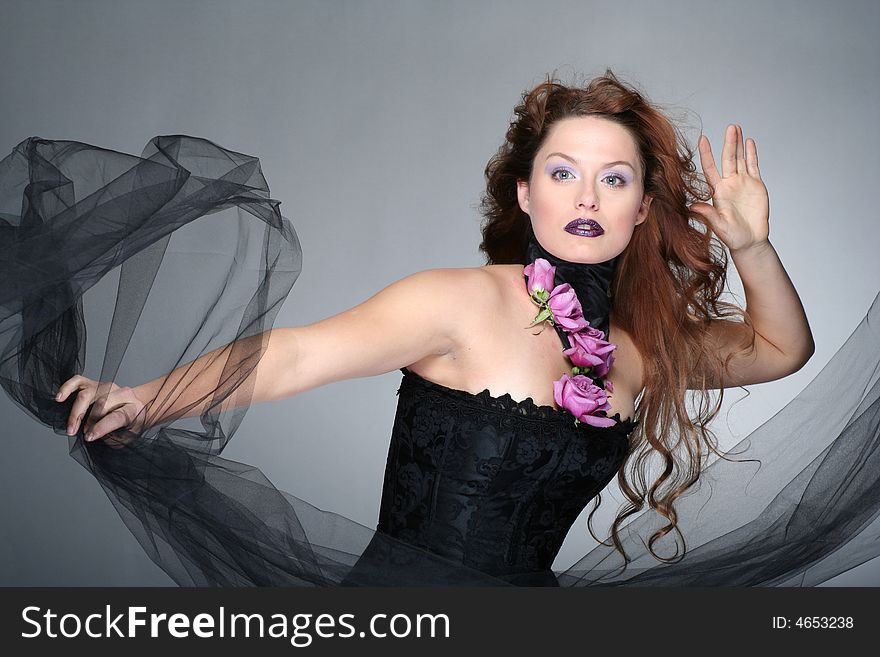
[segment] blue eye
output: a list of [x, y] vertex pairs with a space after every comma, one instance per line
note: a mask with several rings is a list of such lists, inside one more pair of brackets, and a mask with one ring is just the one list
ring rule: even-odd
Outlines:
[[566, 180], [570, 180], [574, 178], [574, 173], [570, 169], [564, 168], [557, 168], [551, 172], [551, 177], [555, 180], [562, 181]]
[[623, 186], [627, 181], [621, 176], [617, 174], [609, 174], [605, 176], [604, 175], [603, 180], [607, 182], [609, 180], [615, 180], [619, 181], [615, 183], [609, 183], [609, 186], [616, 187]]

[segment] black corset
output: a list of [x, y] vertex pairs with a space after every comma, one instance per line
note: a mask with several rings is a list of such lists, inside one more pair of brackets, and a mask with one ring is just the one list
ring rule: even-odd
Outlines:
[[[635, 424], [628, 419], [605, 429], [579, 423], [568, 412], [536, 404], [530, 399], [515, 401], [507, 394], [497, 399], [486, 390], [476, 395], [430, 382], [405, 368], [392, 432], [377, 529], [399, 540], [492, 575], [526, 583], [556, 583], [550, 568], [568, 531], [588, 502], [605, 487], [626, 459], [629, 434]], [[422, 574], [414, 579], [430, 581]]]

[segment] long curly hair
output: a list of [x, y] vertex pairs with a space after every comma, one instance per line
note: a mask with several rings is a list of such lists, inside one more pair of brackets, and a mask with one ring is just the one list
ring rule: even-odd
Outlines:
[[[741, 347], [754, 349], [755, 333], [747, 311], [718, 299], [726, 287], [727, 253], [702, 216], [689, 210], [690, 203], [710, 200], [712, 188], [696, 170], [693, 150], [670, 119], [638, 91], [607, 71], [584, 86], [567, 86], [552, 78], [523, 94], [500, 149], [489, 161], [485, 170], [487, 185], [482, 201], [483, 218], [481, 251], [487, 255], [487, 264], [524, 264], [531, 227], [529, 217], [518, 207], [516, 181], [530, 179], [534, 157], [555, 122], [569, 117], [598, 116], [624, 126], [634, 138], [642, 164], [644, 192], [653, 198], [646, 221], [636, 226], [630, 242], [620, 255], [611, 287], [612, 304], [611, 321], [630, 335], [643, 360], [644, 389], [637, 401], [638, 425], [631, 435], [626, 465], [618, 472], [618, 483], [627, 499], [611, 525], [611, 539], [616, 549], [629, 561], [619, 537], [621, 523], [647, 505], [665, 518], [665, 523], [651, 535], [646, 546], [656, 559], [670, 562], [682, 559], [688, 548], [678, 524], [674, 501], [697, 482], [710, 452], [724, 458], [708, 425], [721, 409], [725, 365], [707, 341], [708, 324], [715, 318], [738, 317], [751, 329], [751, 340]], [[653, 546], [672, 531], [676, 549], [671, 556], [660, 555]], [[598, 495], [586, 525], [595, 539], [591, 521], [602, 499]], [[709, 389], [709, 382], [722, 382], [721, 387]], [[653, 469], [657, 473], [652, 483], [648, 483]]]

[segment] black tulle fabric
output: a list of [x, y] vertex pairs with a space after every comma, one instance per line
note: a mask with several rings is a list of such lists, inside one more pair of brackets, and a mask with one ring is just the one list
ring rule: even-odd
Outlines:
[[[139, 157], [72, 141], [24, 140], [0, 165], [0, 382], [11, 399], [35, 419], [35, 435], [48, 428], [63, 435], [71, 402], [55, 403], [54, 391], [74, 373], [130, 386], [151, 380], [220, 347], [225, 371], [202, 398], [208, 408], [198, 417], [169, 417], [140, 433], [119, 432], [119, 440], [84, 443], [81, 435], [70, 439], [71, 455], [94, 475], [150, 558], [181, 585], [409, 585], [498, 586], [505, 585], [814, 586], [880, 554], [878, 427], [878, 369], [878, 301], [826, 367], [791, 403], [733, 448], [737, 461], [718, 460], [709, 466], [698, 488], [676, 503], [688, 551], [683, 561], [659, 564], [643, 543], [666, 520], [648, 512], [623, 527], [623, 543], [632, 560], [624, 570], [622, 557], [609, 545], [598, 545], [565, 571], [552, 571], [553, 557], [579, 511], [614, 475], [624, 460], [631, 421], [603, 429], [573, 424], [563, 410], [442, 387], [404, 369], [376, 530], [277, 490], [257, 469], [221, 457], [222, 449], [238, 428], [253, 393], [252, 376], [278, 311], [300, 272], [301, 250], [295, 232], [271, 197], [257, 159], [194, 137], [154, 137]], [[147, 404], [148, 416], [172, 407], [181, 390], [169, 383]]]

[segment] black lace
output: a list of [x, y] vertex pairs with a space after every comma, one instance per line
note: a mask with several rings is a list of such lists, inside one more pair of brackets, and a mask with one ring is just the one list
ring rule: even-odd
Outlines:
[[[548, 405], [537, 405], [530, 396], [520, 401], [514, 400], [508, 392], [498, 397], [492, 396], [488, 387], [477, 394], [449, 387], [426, 379], [418, 374], [406, 368], [401, 368], [401, 372], [407, 377], [415, 379], [438, 394], [453, 398], [464, 404], [488, 411], [506, 414], [514, 414], [541, 421], [574, 423], [574, 418], [568, 411]], [[580, 426], [589, 426], [593, 429], [609, 429], [619, 427], [625, 434], [629, 434], [633, 428], [638, 425], [638, 421], [631, 418], [622, 421], [619, 411], [608, 417], [616, 420], [617, 424], [612, 427], [603, 428], [582, 424]]]
[[575, 422], [570, 414], [550, 406], [536, 405], [531, 398], [515, 402], [508, 393], [494, 398], [487, 389], [477, 394], [442, 386], [404, 368], [387, 463], [377, 530], [404, 542], [487, 573], [507, 577], [539, 572], [549, 578], [551, 565], [567, 533], [584, 507], [614, 476], [628, 454], [628, 435], [635, 423], [627, 421], [603, 429]]

